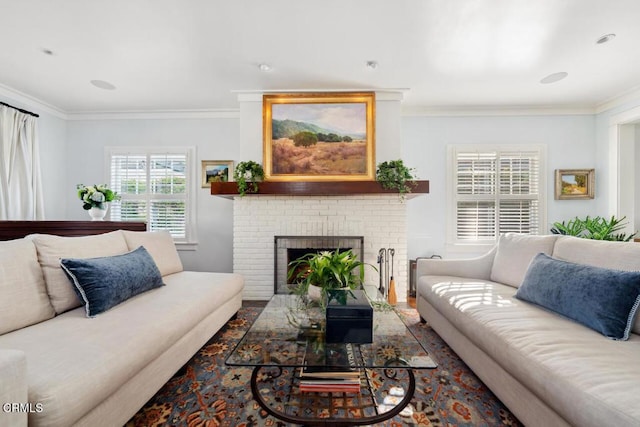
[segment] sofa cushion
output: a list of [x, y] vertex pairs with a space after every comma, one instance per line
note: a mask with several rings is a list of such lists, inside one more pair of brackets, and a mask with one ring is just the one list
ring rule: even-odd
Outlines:
[[0, 334], [2, 334], [52, 318], [56, 314], [50, 303], [41, 269], [38, 260], [36, 249], [32, 241], [28, 239], [19, 239], [0, 242]]
[[[229, 301], [238, 297], [243, 287], [242, 277], [233, 273], [184, 272], [164, 277], [165, 286], [136, 296], [93, 319], [87, 319], [83, 308], [78, 308], [31, 327], [0, 336], [0, 348], [20, 349], [26, 354], [28, 370], [29, 402], [40, 402], [46, 410], [42, 412], [29, 414], [29, 425], [71, 426], [101, 403], [110, 398], [142, 370], [149, 366], [180, 339], [208, 316]], [[165, 371], [157, 375], [167, 375]]]
[[114, 256], [84, 259], [62, 259], [60, 264], [75, 286], [77, 292], [85, 304], [85, 310], [88, 317], [93, 317], [136, 295], [164, 285], [158, 268], [145, 248], [141, 247], [129, 253]]
[[78, 237], [66, 237], [37, 234], [29, 236], [35, 244], [50, 300], [53, 307], [58, 314], [82, 305], [82, 301], [77, 295], [71, 282], [65, 274], [60, 265], [60, 258], [86, 258], [118, 255], [129, 251], [122, 231], [118, 230], [112, 232], [98, 235]]
[[493, 281], [509, 285], [515, 287], [519, 287], [524, 277], [530, 262], [539, 253], [543, 253], [551, 255], [557, 236], [553, 235], [540, 236], [511, 233], [507, 233], [500, 236], [496, 254], [492, 268], [490, 279]]
[[123, 233], [125, 237], [129, 250], [133, 250], [141, 246], [145, 247], [154, 260], [163, 277], [164, 276], [183, 271], [183, 267], [172, 237], [168, 231], [138, 232], [124, 230]]
[[531, 263], [523, 282], [516, 294], [516, 298], [536, 304], [579, 322], [601, 333], [609, 338], [627, 340], [640, 300], [640, 272], [633, 272], [601, 268], [554, 259], [544, 254], [538, 254]]

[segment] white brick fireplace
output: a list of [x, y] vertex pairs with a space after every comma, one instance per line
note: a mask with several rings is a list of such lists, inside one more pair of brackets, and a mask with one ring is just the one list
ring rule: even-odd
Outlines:
[[[375, 195], [321, 196], [247, 196], [234, 198], [234, 243], [233, 248], [234, 272], [244, 275], [245, 281], [244, 299], [268, 300], [274, 292], [274, 236], [364, 236], [364, 261], [377, 267], [377, 256], [380, 248], [395, 248], [394, 277], [399, 301], [406, 301], [407, 277], [407, 255], [406, 202], [402, 202], [397, 194]], [[367, 267], [365, 280], [367, 285], [379, 286], [379, 273]]]

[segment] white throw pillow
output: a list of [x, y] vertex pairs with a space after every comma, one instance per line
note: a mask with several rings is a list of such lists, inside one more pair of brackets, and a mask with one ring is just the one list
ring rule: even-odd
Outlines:
[[128, 231], [123, 231], [129, 250], [132, 251], [143, 245], [158, 267], [162, 276], [164, 276], [183, 271], [183, 266], [171, 234], [167, 231], [142, 232]]
[[30, 239], [18, 239], [0, 242], [0, 335], [12, 331], [55, 317], [55, 312], [50, 302], [34, 244]]
[[104, 234], [78, 237], [64, 237], [51, 235], [37, 234], [29, 236], [35, 244], [38, 254], [38, 259], [43, 272], [48, 294], [54, 309], [58, 314], [83, 305], [75, 292], [73, 285], [60, 266], [60, 259], [65, 258], [88, 258], [110, 256], [123, 254], [129, 251], [122, 231], [118, 230]]
[[523, 280], [526, 272], [532, 259], [539, 253], [543, 253], [547, 255], [552, 255], [554, 245], [558, 236], [554, 235], [549, 235], [541, 236], [512, 233], [507, 233], [500, 236], [496, 254], [493, 264], [491, 274], [491, 280], [497, 282], [515, 287], [519, 287]]

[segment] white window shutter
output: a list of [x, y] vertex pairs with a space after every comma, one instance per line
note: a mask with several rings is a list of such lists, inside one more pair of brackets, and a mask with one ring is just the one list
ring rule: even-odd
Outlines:
[[512, 232], [531, 234], [538, 234], [540, 225], [541, 171], [541, 150], [512, 150], [496, 148], [488, 149], [469, 150], [469, 145], [455, 151], [454, 161], [455, 223], [455, 240], [460, 243], [479, 243], [496, 240], [501, 233]]
[[166, 230], [178, 241], [188, 241], [188, 223], [190, 216], [188, 199], [190, 184], [189, 157], [187, 152], [156, 153], [159, 150], [139, 149], [132, 153], [121, 153], [116, 150], [110, 153], [110, 185], [121, 197], [121, 201], [112, 203], [111, 210], [111, 219], [117, 221], [147, 221], [149, 231]]

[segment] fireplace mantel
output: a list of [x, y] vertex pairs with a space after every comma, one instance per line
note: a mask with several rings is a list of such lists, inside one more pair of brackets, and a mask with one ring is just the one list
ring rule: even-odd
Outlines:
[[[398, 193], [398, 191], [383, 188], [377, 181], [342, 181], [320, 182], [298, 181], [277, 182], [275, 181], [265, 181], [259, 183], [259, 188], [258, 193], [247, 193], [246, 196], [275, 195], [302, 196], [327, 196], [350, 195], [381, 194]], [[211, 182], [211, 194], [217, 196], [226, 197], [230, 198], [238, 195], [237, 183], [233, 182]], [[425, 194], [429, 192], [429, 181], [425, 180], [418, 180], [416, 185], [406, 197], [410, 198], [421, 194]]]

